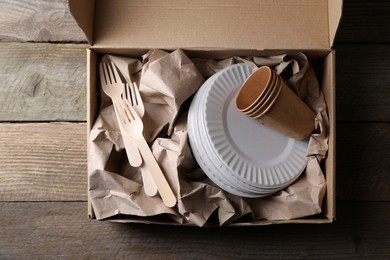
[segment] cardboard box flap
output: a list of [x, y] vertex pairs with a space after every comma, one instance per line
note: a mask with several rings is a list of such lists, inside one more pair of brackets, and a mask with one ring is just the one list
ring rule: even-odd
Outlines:
[[342, 0], [328, 0], [328, 5], [329, 25], [329, 43], [332, 47], [334, 40], [339, 24], [342, 14]]
[[93, 39], [94, 21], [95, 10], [94, 6], [95, 4], [95, 0], [89, 0], [75, 1], [69, 0], [68, 3], [69, 9], [79, 26], [83, 31], [89, 43], [92, 43]]
[[[103, 0], [89, 1], [69, 0], [71, 11], [93, 46], [119, 48], [123, 47], [152, 48], [219, 48], [236, 49], [240, 48], [253, 49], [308, 49], [331, 48], [341, 14], [342, 0], [249, 0], [244, 2], [240, 0], [220, 0], [210, 1], [206, 0], [194, 1], [168, 0], [163, 1], [151, 0]], [[91, 12], [94, 12], [94, 17], [91, 21]]]

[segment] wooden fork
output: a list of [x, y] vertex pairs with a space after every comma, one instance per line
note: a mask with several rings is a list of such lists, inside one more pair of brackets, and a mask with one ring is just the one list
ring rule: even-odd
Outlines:
[[[143, 135], [143, 123], [131, 104], [132, 103], [126, 102], [125, 112], [123, 115], [123, 121], [125, 129], [130, 133], [131, 133], [134, 139], [137, 144], [144, 161], [147, 166], [156, 185], [162, 199], [164, 203], [167, 207], [171, 207], [175, 206], [177, 201], [175, 196], [165, 177], [152, 153]], [[132, 93], [132, 96], [137, 97], [137, 93]], [[131, 87], [129, 91], [132, 91]]]
[[134, 167], [139, 167], [142, 163], [142, 159], [137, 147], [134, 143], [131, 137], [126, 132], [123, 126], [121, 118], [120, 104], [122, 103], [121, 95], [122, 97], [122, 90], [123, 84], [120, 80], [118, 72], [113, 68], [114, 64], [104, 63], [100, 63], [99, 71], [100, 75], [100, 79], [102, 88], [106, 95], [107, 95], [111, 98], [121, 133], [125, 147], [129, 163]]
[[[123, 87], [122, 98], [125, 106], [132, 106], [140, 118], [142, 119], [145, 111], [144, 107], [138, 88], [135, 83], [125, 83]], [[157, 194], [158, 190], [150, 172], [147, 161], [144, 161], [141, 165], [141, 173], [144, 185], [145, 193], [149, 196], [154, 196]]]

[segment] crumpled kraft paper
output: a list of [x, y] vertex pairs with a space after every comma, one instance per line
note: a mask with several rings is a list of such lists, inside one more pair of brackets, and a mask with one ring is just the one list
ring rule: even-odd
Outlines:
[[[158, 50], [151, 50], [144, 56], [142, 61], [130, 58], [106, 55], [101, 59], [106, 62], [111, 60], [121, 72], [124, 80], [138, 82], [146, 111], [144, 118], [145, 135], [150, 143], [154, 155], [178, 199], [178, 205], [167, 209], [158, 195], [151, 198], [144, 193], [139, 170], [130, 166], [127, 161], [121, 136], [116, 121], [114, 111], [107, 97], [103, 97], [102, 110], [90, 133], [88, 158], [89, 166], [89, 194], [96, 217], [102, 219], [122, 214], [133, 216], [152, 216], [165, 214], [177, 222], [203, 226], [213, 215], [219, 225], [224, 225], [249, 215], [254, 219], [282, 220], [302, 217], [320, 213], [322, 201], [326, 190], [325, 178], [320, 166], [320, 161], [326, 157], [328, 120], [325, 101], [319, 88], [316, 76], [304, 54], [294, 53], [269, 57], [234, 57], [220, 61], [200, 59], [189, 59], [181, 49], [171, 53]], [[316, 113], [316, 132], [310, 138], [308, 152], [309, 161], [306, 170], [295, 183], [276, 194], [263, 198], [251, 199], [234, 196], [222, 190], [207, 178], [194, 160], [187, 139], [186, 119], [189, 99], [209, 76], [226, 67], [239, 62], [245, 62], [254, 68], [265, 65], [270, 66], [285, 79], [287, 83]]]
[[183, 51], [179, 49], [169, 54], [160, 50], [153, 50], [144, 55], [144, 64], [142, 70], [142, 74], [139, 88], [146, 106], [146, 110], [150, 118], [150, 126], [146, 129], [145, 127], [145, 133], [147, 140], [154, 140], [164, 127], [167, 127], [166, 133], [171, 136], [173, 129], [173, 124], [179, 113], [180, 108], [184, 101], [194, 94], [204, 81], [203, 76], [199, 73], [191, 60], [185, 55]]

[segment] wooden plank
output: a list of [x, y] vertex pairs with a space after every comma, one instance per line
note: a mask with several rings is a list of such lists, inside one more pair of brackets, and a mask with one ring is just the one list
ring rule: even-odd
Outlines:
[[0, 121], [85, 121], [86, 117], [86, 44], [58, 44], [36, 43], [2, 43], [0, 46], [0, 65], [1, 69], [0, 76]]
[[[68, 120], [72, 121], [85, 120], [86, 103], [85, 96], [85, 61], [84, 52], [87, 45], [18, 44], [0, 44], [0, 65], [4, 68], [0, 74], [1, 85], [0, 89], [2, 106], [0, 112], [0, 120], [6, 121], [21, 120], [31, 121], [36, 120]], [[390, 121], [390, 93], [389, 85], [385, 83], [390, 80], [390, 75], [387, 70], [390, 59], [390, 45], [375, 45], [371, 44], [355, 45], [335, 45], [337, 53], [337, 116], [339, 121]]]
[[0, 41], [19, 41], [23, 42], [28, 41], [51, 42], [86, 42], [86, 38], [82, 31], [78, 26], [68, 9], [67, 0], [37, 0], [33, 1], [27, 0], [20, 0], [16, 1], [10, 0], [2, 0], [0, 3]]
[[361, 44], [357, 45], [349, 44], [339, 44], [335, 46], [336, 54], [336, 91], [337, 121], [363, 121], [390, 122], [390, 44]]
[[19, 202], [17, 203], [0, 203], [2, 210], [0, 217], [0, 254], [4, 259], [45, 258], [70, 258], [87, 259], [91, 258], [106, 259], [110, 258], [153, 259], [300, 259], [386, 259], [390, 254], [390, 202], [372, 203], [340, 203], [338, 209], [338, 220], [333, 224], [309, 225], [278, 225], [258, 227], [234, 228], [204, 228], [131, 224], [119, 224], [86, 219], [86, 202]]
[[[86, 117], [86, 92], [85, 88], [86, 72], [85, 49], [88, 45], [58, 44], [4, 44], [0, 45], [0, 65], [3, 69], [0, 73], [0, 101], [2, 105], [0, 109], [0, 121], [49, 121], [53, 120], [72, 121], [84, 121]], [[339, 121], [390, 121], [390, 88], [388, 83], [390, 80], [389, 65], [390, 59], [390, 45], [362, 44], [363, 45], [340, 44], [335, 46], [337, 53], [337, 117]]]
[[[86, 200], [87, 183], [86, 178], [86, 123], [18, 123], [10, 124], [2, 123], [0, 127], [0, 185], [0, 201]], [[337, 189], [337, 198], [341, 200], [386, 201], [390, 200], [389, 164], [386, 158], [390, 158], [390, 124], [382, 123], [338, 123], [337, 128], [337, 167], [336, 171]]]
[[390, 10], [390, 2], [387, 0], [343, 0], [343, 14], [339, 26], [335, 41], [337, 43], [345, 42], [368, 43], [390, 43], [390, 15], [389, 17]]
[[72, 200], [87, 200], [86, 137], [86, 123], [24, 123], [12, 124], [1, 123], [0, 128], [0, 201], [17, 201]]
[[339, 123], [337, 126], [337, 143], [336, 147], [337, 161], [336, 167], [337, 193], [338, 200], [390, 201], [390, 181], [389, 177], [390, 169], [390, 165], [389, 161], [390, 155], [390, 123]]

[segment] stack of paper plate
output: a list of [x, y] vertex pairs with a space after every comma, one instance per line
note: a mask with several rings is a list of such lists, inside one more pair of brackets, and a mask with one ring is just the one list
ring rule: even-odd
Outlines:
[[253, 70], [250, 66], [243, 64], [235, 64], [215, 74], [206, 81], [196, 94], [190, 106], [188, 117], [188, 131], [190, 144], [195, 158], [202, 169], [213, 182], [227, 192], [244, 197], [260, 197], [269, 195], [286, 187], [295, 181], [306, 167], [307, 160], [306, 153], [308, 142], [295, 140], [266, 127], [258, 121], [248, 118], [237, 110], [235, 106], [235, 97], [238, 90]]

